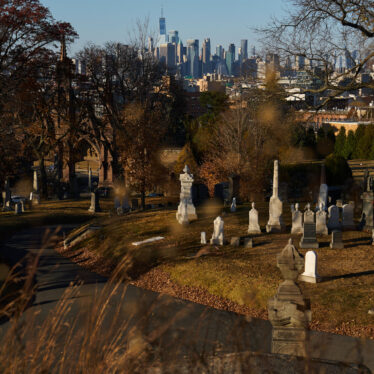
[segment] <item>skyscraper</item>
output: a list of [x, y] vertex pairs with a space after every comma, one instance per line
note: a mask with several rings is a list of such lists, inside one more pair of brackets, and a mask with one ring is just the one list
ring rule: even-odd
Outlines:
[[199, 76], [199, 40], [195, 39], [189, 39], [191, 40], [187, 40], [187, 71], [188, 69], [187, 74], [191, 76], [193, 78], [198, 78]]
[[160, 61], [164, 63], [166, 66], [168, 70], [174, 70], [176, 66], [176, 45], [171, 43], [165, 43], [160, 45], [159, 49], [160, 49], [159, 53], [159, 57]]
[[234, 44], [230, 44], [227, 52], [226, 53], [226, 62], [228, 73], [229, 75], [233, 75], [233, 67], [235, 59], [235, 46]]
[[217, 45], [216, 48], [216, 55], [221, 59], [223, 59], [223, 49], [222, 45]]
[[248, 40], [243, 40], [245, 39], [241, 40], [241, 60], [244, 61], [242, 60], [248, 59]]
[[169, 42], [172, 43], [178, 44], [179, 40], [179, 32], [176, 30], [170, 30], [169, 33]]
[[161, 16], [159, 20], [159, 31], [160, 37], [159, 44], [163, 44], [168, 42], [168, 37], [166, 33], [166, 20], [163, 14], [163, 7], [161, 10]]
[[203, 74], [206, 74], [211, 72], [211, 66], [210, 62], [211, 54], [211, 47], [210, 38], [206, 38], [205, 40], [204, 38], [202, 53], [202, 70]]

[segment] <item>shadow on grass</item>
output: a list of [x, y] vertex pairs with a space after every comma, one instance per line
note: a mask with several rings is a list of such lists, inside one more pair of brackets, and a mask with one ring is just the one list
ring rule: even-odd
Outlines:
[[363, 276], [372, 275], [374, 274], [374, 270], [370, 270], [368, 271], [353, 273], [346, 274], [334, 276], [323, 276], [322, 278], [322, 282], [325, 282], [340, 279], [345, 279]]

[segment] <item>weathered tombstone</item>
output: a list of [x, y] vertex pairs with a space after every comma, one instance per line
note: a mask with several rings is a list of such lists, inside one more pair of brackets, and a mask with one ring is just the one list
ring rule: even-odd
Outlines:
[[178, 208], [179, 215], [178, 218], [178, 222], [183, 225], [187, 225], [189, 224], [189, 220], [187, 203], [185, 203], [182, 205], [180, 204]]
[[343, 201], [341, 199], [337, 199], [336, 201], [336, 205], [338, 208], [342, 208], [343, 206]]
[[266, 230], [268, 233], [275, 232], [279, 232], [284, 230], [284, 225], [282, 217], [282, 207], [283, 205], [281, 201], [278, 196], [279, 175], [278, 164], [278, 160], [275, 160], [274, 163], [273, 186], [273, 193], [269, 203], [269, 220], [266, 226]]
[[210, 244], [215, 245], [223, 245], [224, 243], [224, 223], [223, 219], [219, 216], [214, 220], [214, 228], [212, 237], [210, 240]]
[[236, 212], [236, 199], [237, 198], [233, 197], [230, 209], [231, 212]]
[[230, 241], [230, 244], [235, 247], [239, 247], [240, 245], [240, 237], [232, 237]]
[[364, 187], [364, 191], [361, 197], [363, 203], [361, 219], [361, 228], [368, 231], [374, 229], [374, 193], [372, 183], [372, 179], [368, 178], [370, 177], [367, 169], [366, 172]]
[[314, 223], [304, 222], [303, 230], [303, 234], [300, 241], [300, 248], [307, 249], [318, 249], [319, 247], [318, 240], [317, 242], [316, 235], [316, 224]]
[[300, 356], [305, 356], [306, 352], [306, 344], [308, 324], [311, 320], [310, 301], [304, 297], [296, 281], [304, 266], [304, 262], [302, 256], [292, 244], [292, 239], [290, 239], [288, 244], [277, 257], [277, 265], [281, 272], [284, 280], [279, 287], [275, 296], [268, 301], [268, 313], [269, 319], [273, 327], [271, 353]]
[[325, 210], [324, 211], [324, 206], [321, 202], [320, 204], [319, 209], [316, 213], [316, 234], [319, 235], [328, 235], [328, 230], [326, 222], [327, 220], [327, 214]]
[[91, 193], [92, 190], [92, 169], [90, 168], [89, 167], [88, 183], [88, 188]]
[[18, 201], [15, 205], [15, 214], [18, 215], [22, 213], [22, 204], [19, 202]]
[[99, 202], [99, 195], [98, 190], [95, 190], [95, 191], [91, 193], [91, 204], [89, 210], [89, 212], [96, 213], [96, 212], [100, 212], [101, 210]]
[[40, 203], [40, 197], [39, 186], [38, 173], [36, 169], [34, 169], [33, 176], [33, 190], [31, 195], [30, 193], [30, 201], [34, 204], [36, 205]]
[[329, 230], [337, 230], [341, 227], [339, 219], [340, 214], [339, 213], [339, 209], [337, 206], [333, 205], [331, 205], [328, 209], [329, 216], [328, 219], [328, 223], [327, 225]]
[[206, 232], [201, 232], [201, 244], [207, 244], [206, 237]]
[[136, 198], [132, 199], [131, 200], [131, 209], [133, 210], [137, 210], [139, 208], [139, 204], [138, 199], [134, 199]]
[[330, 248], [337, 249], [342, 249], [344, 248], [344, 244], [342, 238], [342, 231], [338, 230], [333, 230], [331, 234]]
[[318, 275], [317, 268], [317, 255], [315, 251], [308, 251], [305, 256], [305, 264], [304, 273], [303, 273], [299, 276], [299, 280], [302, 281], [310, 283], [317, 283], [321, 281], [321, 277]]
[[355, 229], [354, 218], [354, 205], [352, 204], [345, 204], [344, 206], [343, 204], [342, 217], [342, 224], [343, 230], [353, 230]]
[[244, 238], [244, 247], [247, 248], [253, 248], [253, 239], [251, 238]]
[[314, 212], [310, 209], [310, 205], [309, 202], [306, 206], [306, 209], [304, 213], [304, 224], [307, 223], [315, 223], [315, 216]]
[[256, 203], [252, 202], [252, 208], [249, 212], [249, 220], [248, 233], [251, 234], [260, 234], [261, 232], [261, 230], [259, 224], [259, 219], [258, 212], [255, 208], [255, 204]]
[[177, 220], [181, 224], [186, 224], [186, 216], [188, 221], [195, 220], [197, 219], [196, 210], [193, 204], [192, 199], [192, 194], [191, 190], [194, 179], [187, 165], [183, 168], [184, 174], [180, 175], [181, 186], [180, 201], [176, 215]]
[[327, 208], [328, 191], [328, 187], [326, 183], [326, 179], [325, 164], [322, 164], [321, 167], [321, 181], [318, 199], [318, 206], [322, 205], [323, 206], [322, 210], [326, 210]]
[[299, 205], [297, 202], [294, 207], [294, 209], [292, 213], [292, 223], [291, 234], [302, 234], [303, 232], [303, 216], [302, 212], [299, 211]]

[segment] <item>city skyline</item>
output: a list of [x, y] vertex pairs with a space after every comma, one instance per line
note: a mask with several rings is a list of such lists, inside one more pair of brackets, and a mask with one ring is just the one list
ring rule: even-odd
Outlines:
[[228, 4], [220, 0], [216, 1], [206, 0], [203, 4], [196, 0], [190, 0], [187, 6], [177, 6], [170, 0], [159, 2], [148, 0], [140, 0], [135, 3], [125, 1], [122, 5], [115, 0], [109, 0], [104, 3], [99, 0], [89, 0], [90, 7], [87, 6], [87, 1], [75, 2], [71, 0], [60, 1], [56, 0], [42, 0], [43, 4], [49, 8], [55, 19], [63, 19], [71, 23], [81, 37], [69, 47], [69, 54], [73, 55], [89, 42], [100, 45], [108, 41], [127, 42], [132, 29], [138, 19], [143, 20], [148, 17], [153, 34], [158, 35], [159, 21], [162, 7], [166, 21], [166, 31], [178, 30], [180, 39], [185, 43], [189, 39], [198, 39], [202, 42], [206, 38], [210, 38], [213, 51], [217, 45], [221, 45], [226, 49], [231, 42], [239, 46], [242, 39], [248, 39], [248, 47], [259, 44], [253, 28], [266, 25], [273, 16], [282, 14], [285, 7], [285, 0], [268, 0], [266, 4], [260, 3], [252, 3], [248, 0], [239, 0], [234, 4]]

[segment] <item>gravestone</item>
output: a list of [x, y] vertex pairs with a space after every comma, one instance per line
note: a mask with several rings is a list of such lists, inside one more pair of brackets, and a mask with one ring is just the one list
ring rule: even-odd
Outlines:
[[273, 328], [272, 333], [272, 340], [271, 353], [299, 356], [305, 356], [306, 352], [306, 342], [308, 325], [311, 320], [310, 301], [304, 297], [299, 286], [297, 285], [296, 281], [304, 266], [303, 257], [292, 244], [292, 239], [290, 239], [288, 244], [277, 257], [277, 265], [281, 272], [284, 280], [279, 287], [275, 296], [268, 301], [268, 316]]
[[184, 173], [180, 175], [181, 186], [180, 201], [176, 215], [177, 220], [181, 224], [185, 224], [192, 220], [197, 220], [196, 210], [193, 204], [192, 199], [192, 185], [194, 180], [192, 175], [187, 165], [183, 168]]
[[318, 206], [322, 205], [323, 206], [322, 210], [326, 210], [327, 208], [328, 191], [328, 187], [326, 183], [326, 177], [325, 166], [324, 162], [321, 166], [321, 178], [319, 194], [318, 199]]
[[234, 197], [233, 196], [231, 205], [230, 210], [232, 212], [236, 212], [236, 198]]
[[269, 220], [266, 226], [266, 230], [268, 233], [275, 232], [280, 232], [284, 230], [284, 225], [282, 217], [282, 209], [283, 205], [281, 200], [280, 200], [278, 195], [279, 177], [279, 170], [278, 160], [274, 161], [273, 185], [273, 193], [269, 203]]
[[319, 245], [316, 238], [316, 224], [314, 223], [304, 222], [303, 230], [303, 234], [300, 241], [300, 248], [307, 249], [318, 249]]
[[214, 220], [214, 228], [212, 237], [210, 240], [210, 244], [215, 245], [223, 245], [224, 243], [224, 223], [223, 219], [219, 216]]
[[206, 232], [201, 232], [201, 244], [207, 244], [206, 237]]
[[244, 237], [244, 247], [247, 248], [253, 248], [253, 239], [251, 238], [246, 237], [245, 239]]
[[252, 202], [252, 208], [249, 212], [249, 220], [248, 233], [251, 234], [261, 234], [261, 230], [259, 224], [259, 219], [258, 212], [255, 208], [255, 204], [256, 203]]
[[337, 249], [342, 249], [344, 248], [344, 244], [342, 238], [342, 231], [338, 230], [333, 230], [331, 234], [330, 248]]
[[327, 225], [329, 230], [339, 230], [341, 227], [339, 219], [340, 214], [339, 213], [339, 209], [337, 206], [333, 205], [331, 205], [328, 209], [328, 213], [329, 215], [328, 219], [328, 223]]
[[239, 247], [240, 245], [240, 237], [232, 237], [230, 241], [230, 244], [235, 247]]
[[355, 230], [354, 217], [354, 205], [352, 204], [345, 204], [344, 206], [343, 204], [342, 215], [342, 224], [343, 230]]
[[299, 211], [299, 205], [297, 202], [294, 207], [294, 209], [292, 213], [292, 223], [291, 234], [302, 234], [303, 232], [303, 216], [302, 212]]
[[33, 176], [33, 190], [31, 195], [30, 193], [30, 201], [32, 201], [32, 204], [37, 205], [40, 203], [40, 195], [39, 186], [38, 173], [36, 169], [34, 169]]
[[310, 283], [317, 283], [321, 281], [321, 277], [318, 275], [317, 268], [317, 255], [315, 251], [308, 251], [305, 256], [305, 264], [304, 273], [303, 273], [299, 276], [299, 280], [302, 281]]
[[22, 213], [22, 204], [19, 202], [18, 201], [15, 205], [15, 214], [18, 215]]
[[24, 213], [26, 210], [25, 205], [25, 201], [23, 200], [20, 201], [22, 209], [22, 213]]
[[115, 196], [114, 201], [114, 208], [117, 213], [118, 208], [122, 207], [121, 206], [121, 202], [119, 197], [117, 196]]
[[314, 212], [310, 209], [310, 205], [309, 202], [306, 206], [306, 209], [304, 213], [304, 224], [307, 223], [315, 223], [315, 216]]
[[336, 205], [338, 208], [342, 208], [343, 206], [343, 201], [341, 199], [337, 199], [336, 201]]
[[361, 196], [362, 202], [363, 202], [361, 218], [361, 228], [368, 231], [374, 229], [374, 194], [372, 182], [372, 179], [369, 178], [368, 171], [366, 171], [366, 177], [364, 185], [364, 191]]
[[327, 220], [327, 214], [322, 203], [320, 203], [319, 209], [316, 213], [316, 234], [319, 235], [328, 235], [328, 230], [326, 222]]
[[95, 190], [95, 191], [91, 193], [91, 204], [89, 210], [89, 212], [93, 213], [100, 212], [101, 212], [101, 210], [99, 202], [99, 194], [98, 190]]

